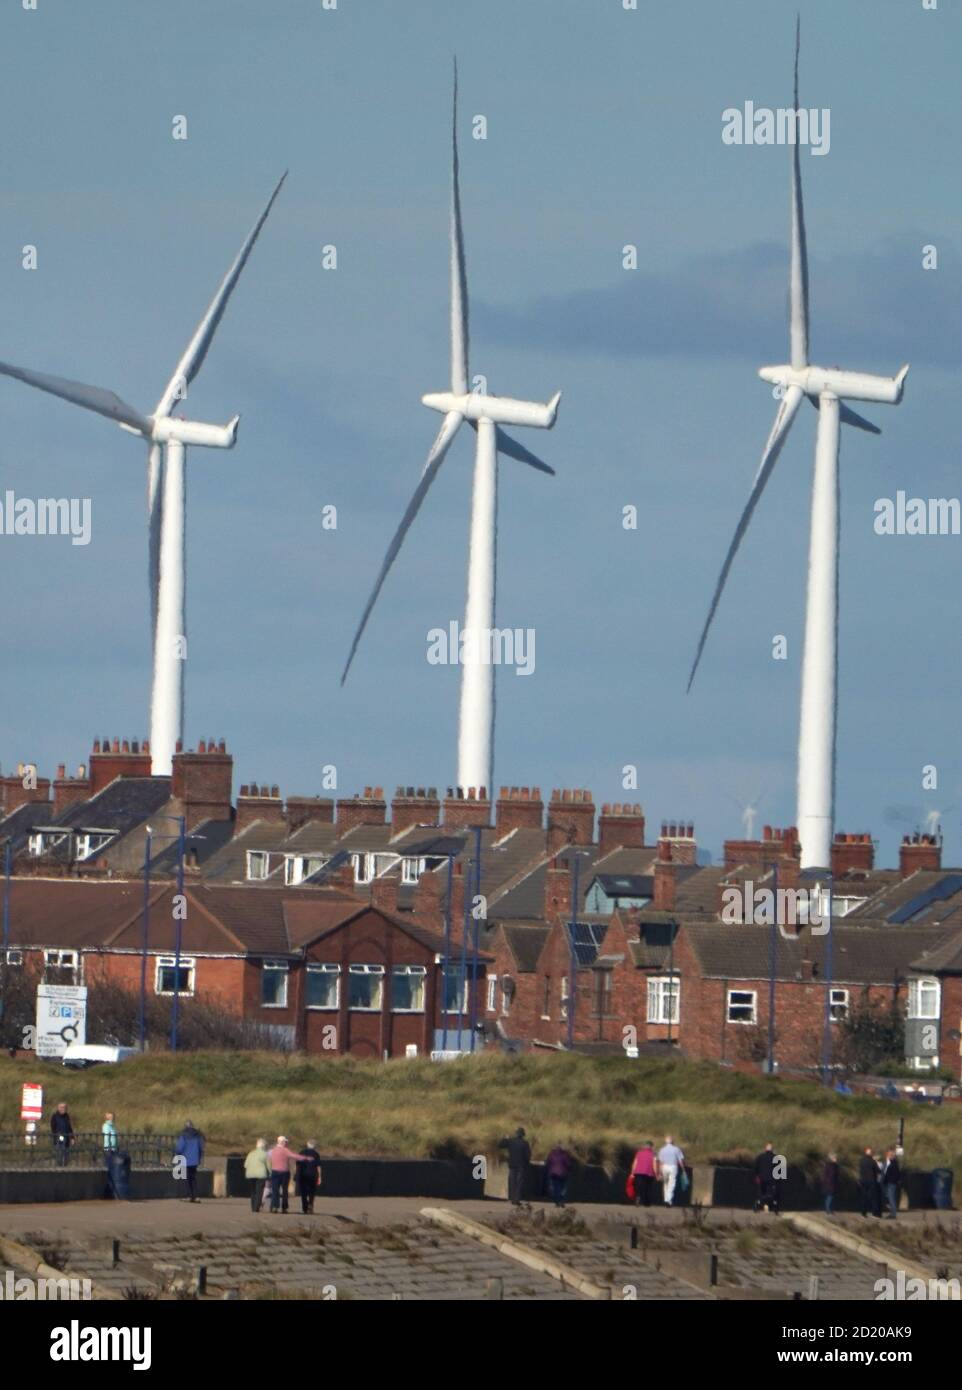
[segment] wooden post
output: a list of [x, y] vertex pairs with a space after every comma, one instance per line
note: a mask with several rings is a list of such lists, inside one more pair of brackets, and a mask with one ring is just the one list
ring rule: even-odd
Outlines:
[[198, 1295], [205, 1295], [207, 1291], [207, 1267], [202, 1265], [197, 1268], [195, 1291]]
[[117, 1239], [112, 1239], [112, 1250], [111, 1259], [112, 1267], [117, 1267], [120, 1262], [120, 1256], [121, 1242]]
[[486, 1280], [484, 1298], [487, 1300], [503, 1300], [504, 1295], [503, 1290], [503, 1279], [500, 1277], [494, 1277]]

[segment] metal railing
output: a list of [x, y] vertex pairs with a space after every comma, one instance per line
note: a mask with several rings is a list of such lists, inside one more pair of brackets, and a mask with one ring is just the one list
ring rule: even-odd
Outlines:
[[[41, 1124], [36, 1133], [27, 1135], [22, 1132], [0, 1132], [0, 1170], [76, 1168], [106, 1168], [106, 1154], [109, 1150], [102, 1132], [75, 1132], [69, 1145], [56, 1144], [50, 1130]], [[111, 1141], [110, 1148], [129, 1154], [132, 1168], [170, 1168], [178, 1136], [167, 1134], [119, 1133]]]

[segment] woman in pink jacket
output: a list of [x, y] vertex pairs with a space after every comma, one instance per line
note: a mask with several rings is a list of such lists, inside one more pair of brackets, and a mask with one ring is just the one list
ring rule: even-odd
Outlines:
[[652, 1141], [647, 1141], [636, 1153], [633, 1161], [632, 1170], [634, 1181], [635, 1205], [650, 1206], [658, 1174], [658, 1165]]
[[270, 1212], [275, 1213], [282, 1210], [285, 1215], [288, 1211], [291, 1165], [296, 1164], [298, 1156], [289, 1149], [287, 1136], [279, 1136], [274, 1147], [271, 1148], [268, 1155], [271, 1169], [271, 1197]]

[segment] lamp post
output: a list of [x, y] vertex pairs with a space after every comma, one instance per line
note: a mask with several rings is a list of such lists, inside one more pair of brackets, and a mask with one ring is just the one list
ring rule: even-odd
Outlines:
[[773, 877], [773, 911], [770, 937], [768, 1035], [767, 1044], [767, 1071], [770, 1076], [774, 1073], [774, 1064], [776, 991], [777, 940], [779, 926], [778, 885], [778, 866], [777, 861], [771, 865]]
[[146, 983], [149, 935], [150, 871], [152, 839], [152, 832], [149, 824], [145, 831], [144, 863], [143, 872], [144, 881], [143, 900], [143, 913], [142, 952], [140, 978], [139, 1022], [139, 1047], [141, 1052], [145, 1051], [146, 1039]]
[[830, 871], [828, 881], [827, 920], [827, 930], [825, 934], [825, 1008], [824, 1012], [822, 1053], [823, 1083], [827, 1085], [831, 1083], [832, 1071], [832, 1042], [831, 1027], [832, 1023], [831, 1006], [833, 963], [833, 872]]
[[575, 1006], [577, 994], [577, 972], [578, 964], [576, 946], [576, 930], [579, 911], [579, 890], [580, 864], [584, 851], [576, 851], [573, 856], [574, 864], [572, 899], [572, 917], [569, 923], [569, 972], [567, 1034], [566, 1045], [569, 1050], [573, 1049], [574, 1040]]
[[12, 838], [8, 834], [4, 847], [4, 880], [2, 910], [2, 951], [0, 951], [0, 1004], [0, 1021], [2, 1021], [5, 1010], [8, 952], [10, 932], [10, 903], [12, 852]]
[[[141, 969], [141, 1003], [140, 1008], [141, 1048], [144, 1042], [145, 1022], [146, 975], [148, 943], [150, 856], [153, 837], [152, 827], [147, 824], [145, 841], [144, 886], [144, 924]], [[182, 915], [178, 909], [175, 913], [174, 987], [171, 1020], [170, 1045], [171, 1051], [177, 1051], [178, 1042], [180, 999], [180, 968], [182, 941]], [[178, 841], [178, 852], [176, 890], [177, 898], [183, 900], [186, 844], [186, 818], [182, 816], [160, 816], [154, 818], [172, 822], [178, 826], [177, 836], [162, 837]]]
[[[478, 1015], [479, 935], [479, 917], [472, 908], [471, 916], [472, 928], [472, 968], [470, 1006], [471, 1049], [472, 1053], [476, 1050]], [[476, 826], [475, 831], [475, 854], [474, 858], [475, 900], [481, 899], [481, 843], [482, 837], [481, 826]]]

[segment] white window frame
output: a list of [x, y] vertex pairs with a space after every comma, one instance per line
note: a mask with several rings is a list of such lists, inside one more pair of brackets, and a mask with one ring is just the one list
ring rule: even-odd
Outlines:
[[[941, 984], [937, 977], [916, 976], [909, 979], [908, 988], [907, 1017], [912, 1020], [938, 1020], [941, 1015]], [[931, 1012], [921, 1012], [921, 998], [923, 994], [927, 995], [934, 994], [934, 1005]]]
[[650, 976], [647, 982], [647, 996], [646, 1019], [648, 1024], [661, 1025], [678, 1024], [680, 1013], [680, 992], [681, 982], [678, 975], [670, 976]]
[[542, 1010], [540, 1017], [542, 1021], [550, 1021], [551, 983], [551, 976], [546, 974], [543, 981], [541, 1002]]
[[76, 833], [74, 849], [75, 862], [82, 862], [90, 858], [108, 845], [115, 837], [115, 832], [109, 831], [86, 831]]
[[[751, 990], [728, 989], [726, 996], [726, 1022], [735, 1025], [755, 1025], [757, 1021], [757, 991]], [[752, 1015], [748, 1018], [732, 1018], [732, 1008], [745, 1008], [750, 1007]], [[733, 1004], [733, 996], [743, 996], [750, 1001], [750, 1005], [746, 1003]]]
[[486, 984], [487, 988], [486, 993], [486, 1011], [492, 1013], [497, 1011], [497, 994], [498, 980], [496, 974], [491, 974], [487, 976]]
[[306, 974], [322, 974], [335, 976], [334, 1002], [330, 1004], [307, 1003], [306, 1008], [310, 1011], [332, 1012], [338, 1010], [340, 1006], [341, 972], [341, 964], [326, 962], [319, 962], [309, 961], [306, 966]]
[[563, 975], [561, 982], [560, 1017], [561, 1021], [566, 1021], [568, 1017], [569, 997], [569, 976]]
[[[266, 958], [261, 961], [262, 980], [261, 999], [261, 1008], [286, 1009], [288, 1005], [289, 982], [290, 976], [290, 961], [278, 958]], [[278, 1002], [270, 1003], [265, 1002], [263, 995], [263, 980], [266, 972], [277, 974], [283, 973], [282, 999]]]
[[76, 972], [79, 968], [79, 951], [70, 949], [44, 949], [44, 968], [59, 969], [69, 969]]
[[356, 1005], [351, 1002], [349, 980], [348, 1001], [348, 1008], [350, 1012], [376, 1014], [383, 1010], [385, 978], [386, 973], [384, 964], [364, 963], [350, 963], [348, 969], [348, 975], [365, 976], [375, 976], [380, 978], [380, 997], [376, 1005]]
[[850, 1005], [850, 994], [848, 988], [830, 987], [829, 1006], [829, 1016], [831, 1022], [842, 1022], [848, 1017]]
[[[391, 972], [392, 983], [391, 994], [391, 1012], [401, 1014], [424, 1014], [426, 1005], [426, 983], [427, 971], [426, 967], [418, 965], [393, 965]], [[394, 1004], [393, 982], [394, 976], [419, 976], [422, 981], [421, 1005], [417, 1007], [399, 1007]]]
[[[246, 880], [251, 881], [262, 881], [268, 878], [270, 873], [270, 856], [269, 851], [261, 850], [248, 850], [246, 854]], [[255, 859], [262, 866], [263, 872], [257, 874], [253, 871]]]
[[356, 885], [367, 885], [371, 883], [375, 875], [375, 856], [367, 852], [355, 852], [351, 860], [354, 871]]
[[402, 873], [401, 880], [403, 884], [417, 884], [426, 867], [426, 861], [424, 857], [407, 856], [402, 859]]
[[463, 982], [463, 994], [460, 1008], [455, 997], [454, 1007], [447, 1007], [447, 980], [450, 979], [456, 982], [460, 979], [460, 968], [454, 968], [449, 964], [447, 972], [442, 970], [441, 988], [442, 992], [441, 1008], [443, 1014], [449, 1016], [467, 1015], [469, 1011], [470, 999], [470, 975], [466, 970]]
[[5, 957], [5, 964], [9, 967], [22, 967], [23, 963], [23, 951], [19, 948], [8, 948]]
[[323, 867], [327, 860], [324, 855], [285, 855], [285, 886], [297, 886], [316, 873]]
[[[160, 997], [174, 997], [175, 990], [164, 990], [160, 988], [162, 970], [167, 969], [174, 970], [177, 966], [177, 957], [174, 955], [158, 956], [155, 964], [154, 981], [154, 993]], [[196, 989], [196, 958], [182, 955], [179, 961], [179, 967], [181, 971], [187, 970], [188, 980], [188, 987], [177, 991], [179, 997], [193, 997]]]
[[46, 831], [38, 831], [30, 834], [28, 838], [28, 853], [33, 857], [40, 857], [66, 840], [69, 831], [58, 832]]

